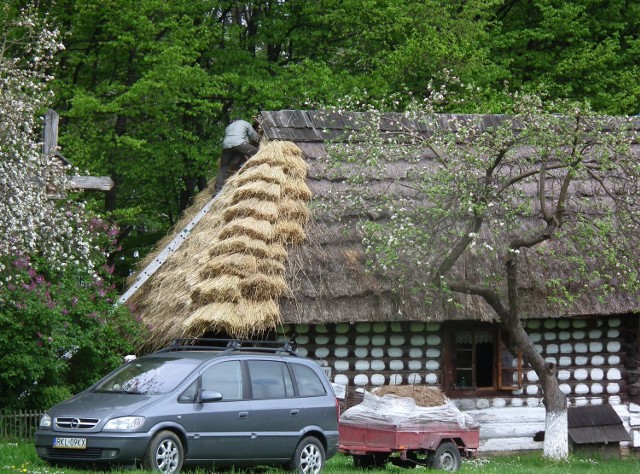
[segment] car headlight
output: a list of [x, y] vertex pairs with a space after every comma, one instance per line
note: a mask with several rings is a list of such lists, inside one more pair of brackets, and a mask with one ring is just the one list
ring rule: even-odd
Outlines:
[[103, 429], [104, 430], [124, 431], [125, 430], [134, 430], [140, 427], [144, 423], [145, 417], [128, 416], [130, 417], [125, 417], [115, 418], [108, 421], [105, 425]]
[[45, 413], [41, 418], [39, 424], [40, 427], [45, 428], [50, 428], [52, 425], [52, 420], [51, 416]]

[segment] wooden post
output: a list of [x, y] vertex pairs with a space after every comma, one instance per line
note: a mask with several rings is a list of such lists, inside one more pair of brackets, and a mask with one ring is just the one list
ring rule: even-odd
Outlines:
[[[58, 133], [59, 115], [54, 109], [49, 109], [44, 116], [44, 130], [43, 153], [47, 156], [56, 155], [60, 162], [62, 167], [70, 164], [66, 158], [58, 152]], [[92, 190], [107, 191], [113, 188], [114, 183], [110, 177], [78, 176], [69, 176], [67, 184], [67, 189], [80, 190]], [[61, 172], [65, 172], [61, 167]]]
[[48, 156], [56, 152], [58, 140], [58, 132], [59, 114], [52, 109], [49, 109], [44, 116], [44, 132], [43, 153]]

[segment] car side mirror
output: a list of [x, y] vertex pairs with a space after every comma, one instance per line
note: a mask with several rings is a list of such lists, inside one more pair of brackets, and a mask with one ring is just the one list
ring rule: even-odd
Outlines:
[[223, 399], [223, 395], [220, 392], [211, 390], [204, 390], [200, 389], [198, 395], [198, 403], [207, 403], [219, 401]]

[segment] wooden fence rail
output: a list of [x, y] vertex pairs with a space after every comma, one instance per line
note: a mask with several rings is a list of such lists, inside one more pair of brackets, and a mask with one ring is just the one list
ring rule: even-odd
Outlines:
[[11, 412], [5, 411], [0, 411], [0, 438], [15, 438], [25, 440], [33, 439], [34, 434], [38, 426], [40, 418], [43, 414], [42, 412], [33, 410]]

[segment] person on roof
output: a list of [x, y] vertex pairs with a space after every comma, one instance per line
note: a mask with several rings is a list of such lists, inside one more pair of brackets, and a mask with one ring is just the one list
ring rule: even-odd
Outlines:
[[258, 150], [257, 146], [260, 139], [259, 135], [250, 123], [242, 119], [236, 118], [226, 127], [224, 138], [222, 144], [222, 150], [218, 172], [213, 194], [217, 194], [222, 188], [229, 174], [236, 171], [252, 156], [256, 154]]

